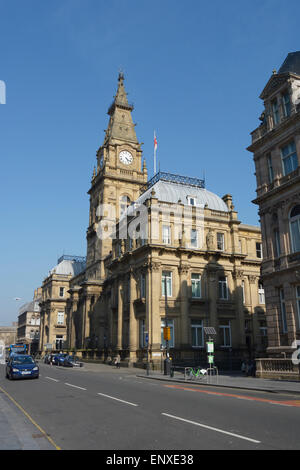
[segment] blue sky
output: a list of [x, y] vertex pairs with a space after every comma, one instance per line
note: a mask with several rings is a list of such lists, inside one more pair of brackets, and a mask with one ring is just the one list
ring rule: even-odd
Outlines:
[[[258, 126], [263, 104], [258, 97], [274, 68], [278, 69], [288, 53], [300, 49], [298, 37], [300, 5], [298, 1], [264, 0], [213, 0], [206, 2], [199, 0], [14, 0], [0, 1], [0, 80], [5, 81], [7, 94], [5, 105], [0, 105], [0, 154], [1, 158], [0, 211], [1, 217], [0, 324], [9, 324], [17, 319], [17, 308], [32, 298], [34, 289], [39, 285], [62, 253], [85, 255], [89, 202], [87, 193], [96, 159], [96, 150], [102, 144], [108, 121], [107, 111], [116, 91], [118, 71], [124, 69], [128, 98], [136, 105], [133, 113], [138, 138], [142, 142], [149, 174], [153, 172], [153, 132], [156, 128], [158, 143], [157, 155], [162, 170], [190, 176], [206, 177], [206, 188], [221, 196], [231, 192], [240, 221], [258, 225], [257, 208], [251, 202], [255, 196], [256, 185], [252, 155], [245, 149], [250, 143], [250, 132]], [[14, 297], [22, 298], [18, 304]]]

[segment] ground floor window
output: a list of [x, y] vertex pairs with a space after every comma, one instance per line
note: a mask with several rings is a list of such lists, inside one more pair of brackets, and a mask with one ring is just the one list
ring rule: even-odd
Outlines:
[[220, 339], [220, 346], [223, 347], [230, 347], [232, 346], [231, 341], [231, 325], [229, 320], [222, 320], [222, 324], [219, 325]]
[[[167, 325], [170, 329], [170, 340], [168, 343], [169, 348], [174, 348], [175, 341], [174, 340], [174, 320], [172, 320], [168, 319], [167, 324]], [[166, 322], [164, 318], [162, 321], [161, 319], [161, 344], [163, 348], [166, 348], [167, 342], [166, 344], [166, 340], [164, 338], [164, 330], [163, 330], [166, 326]]]
[[193, 348], [194, 347], [203, 347], [204, 345], [204, 338], [203, 321], [198, 319], [192, 319], [191, 322], [192, 343]]
[[267, 336], [267, 328], [266, 321], [262, 321], [264, 320], [260, 321], [260, 328], [259, 326], [260, 334], [261, 344], [265, 347], [267, 347], [268, 343]]

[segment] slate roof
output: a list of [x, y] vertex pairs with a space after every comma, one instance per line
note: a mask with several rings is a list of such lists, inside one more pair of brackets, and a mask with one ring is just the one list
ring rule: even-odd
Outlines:
[[285, 60], [278, 71], [278, 74], [290, 72], [290, 73], [294, 73], [298, 75], [300, 75], [300, 51], [296, 51], [288, 54]]

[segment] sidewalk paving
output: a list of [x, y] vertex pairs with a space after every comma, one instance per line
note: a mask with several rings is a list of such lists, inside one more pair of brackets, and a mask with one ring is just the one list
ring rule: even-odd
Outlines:
[[136, 375], [140, 378], [144, 378], [169, 382], [182, 383], [191, 385], [206, 386], [215, 386], [257, 391], [263, 391], [277, 393], [285, 393], [300, 394], [300, 381], [295, 381], [275, 380], [252, 377], [247, 377], [240, 374], [233, 373], [221, 374], [217, 377], [217, 376], [206, 377], [202, 379], [190, 380], [184, 380], [184, 373], [176, 372], [176, 370], [173, 377], [167, 376], [162, 373], [150, 371], [150, 375], [146, 375], [146, 371], [143, 373], [139, 373]]
[[86, 362], [80, 370], [84, 370], [88, 372], [103, 373], [109, 372], [122, 375], [124, 374], [146, 379], [159, 380], [169, 382], [182, 383], [201, 386], [205, 385], [241, 389], [264, 391], [276, 393], [285, 393], [300, 394], [300, 381], [292, 381], [264, 379], [260, 378], [243, 376], [240, 372], [222, 373], [217, 377], [210, 377], [209, 379], [195, 380], [184, 380], [184, 374], [175, 370], [174, 377], [166, 376], [161, 371], [150, 371], [150, 375], [147, 375], [146, 370], [134, 368], [121, 367], [120, 369], [117, 369], [113, 366], [101, 363], [92, 363]]
[[55, 450], [54, 448], [46, 438], [30, 421], [8, 398], [1, 390], [0, 392], [0, 450]]

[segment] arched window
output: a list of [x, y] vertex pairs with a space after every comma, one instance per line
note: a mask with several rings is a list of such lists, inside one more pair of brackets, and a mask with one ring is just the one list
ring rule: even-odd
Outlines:
[[120, 198], [120, 218], [126, 210], [127, 208], [130, 204], [130, 198], [127, 196], [125, 195]]
[[292, 209], [290, 213], [290, 232], [291, 244], [292, 252], [299, 252], [300, 250], [300, 205], [295, 205]]

